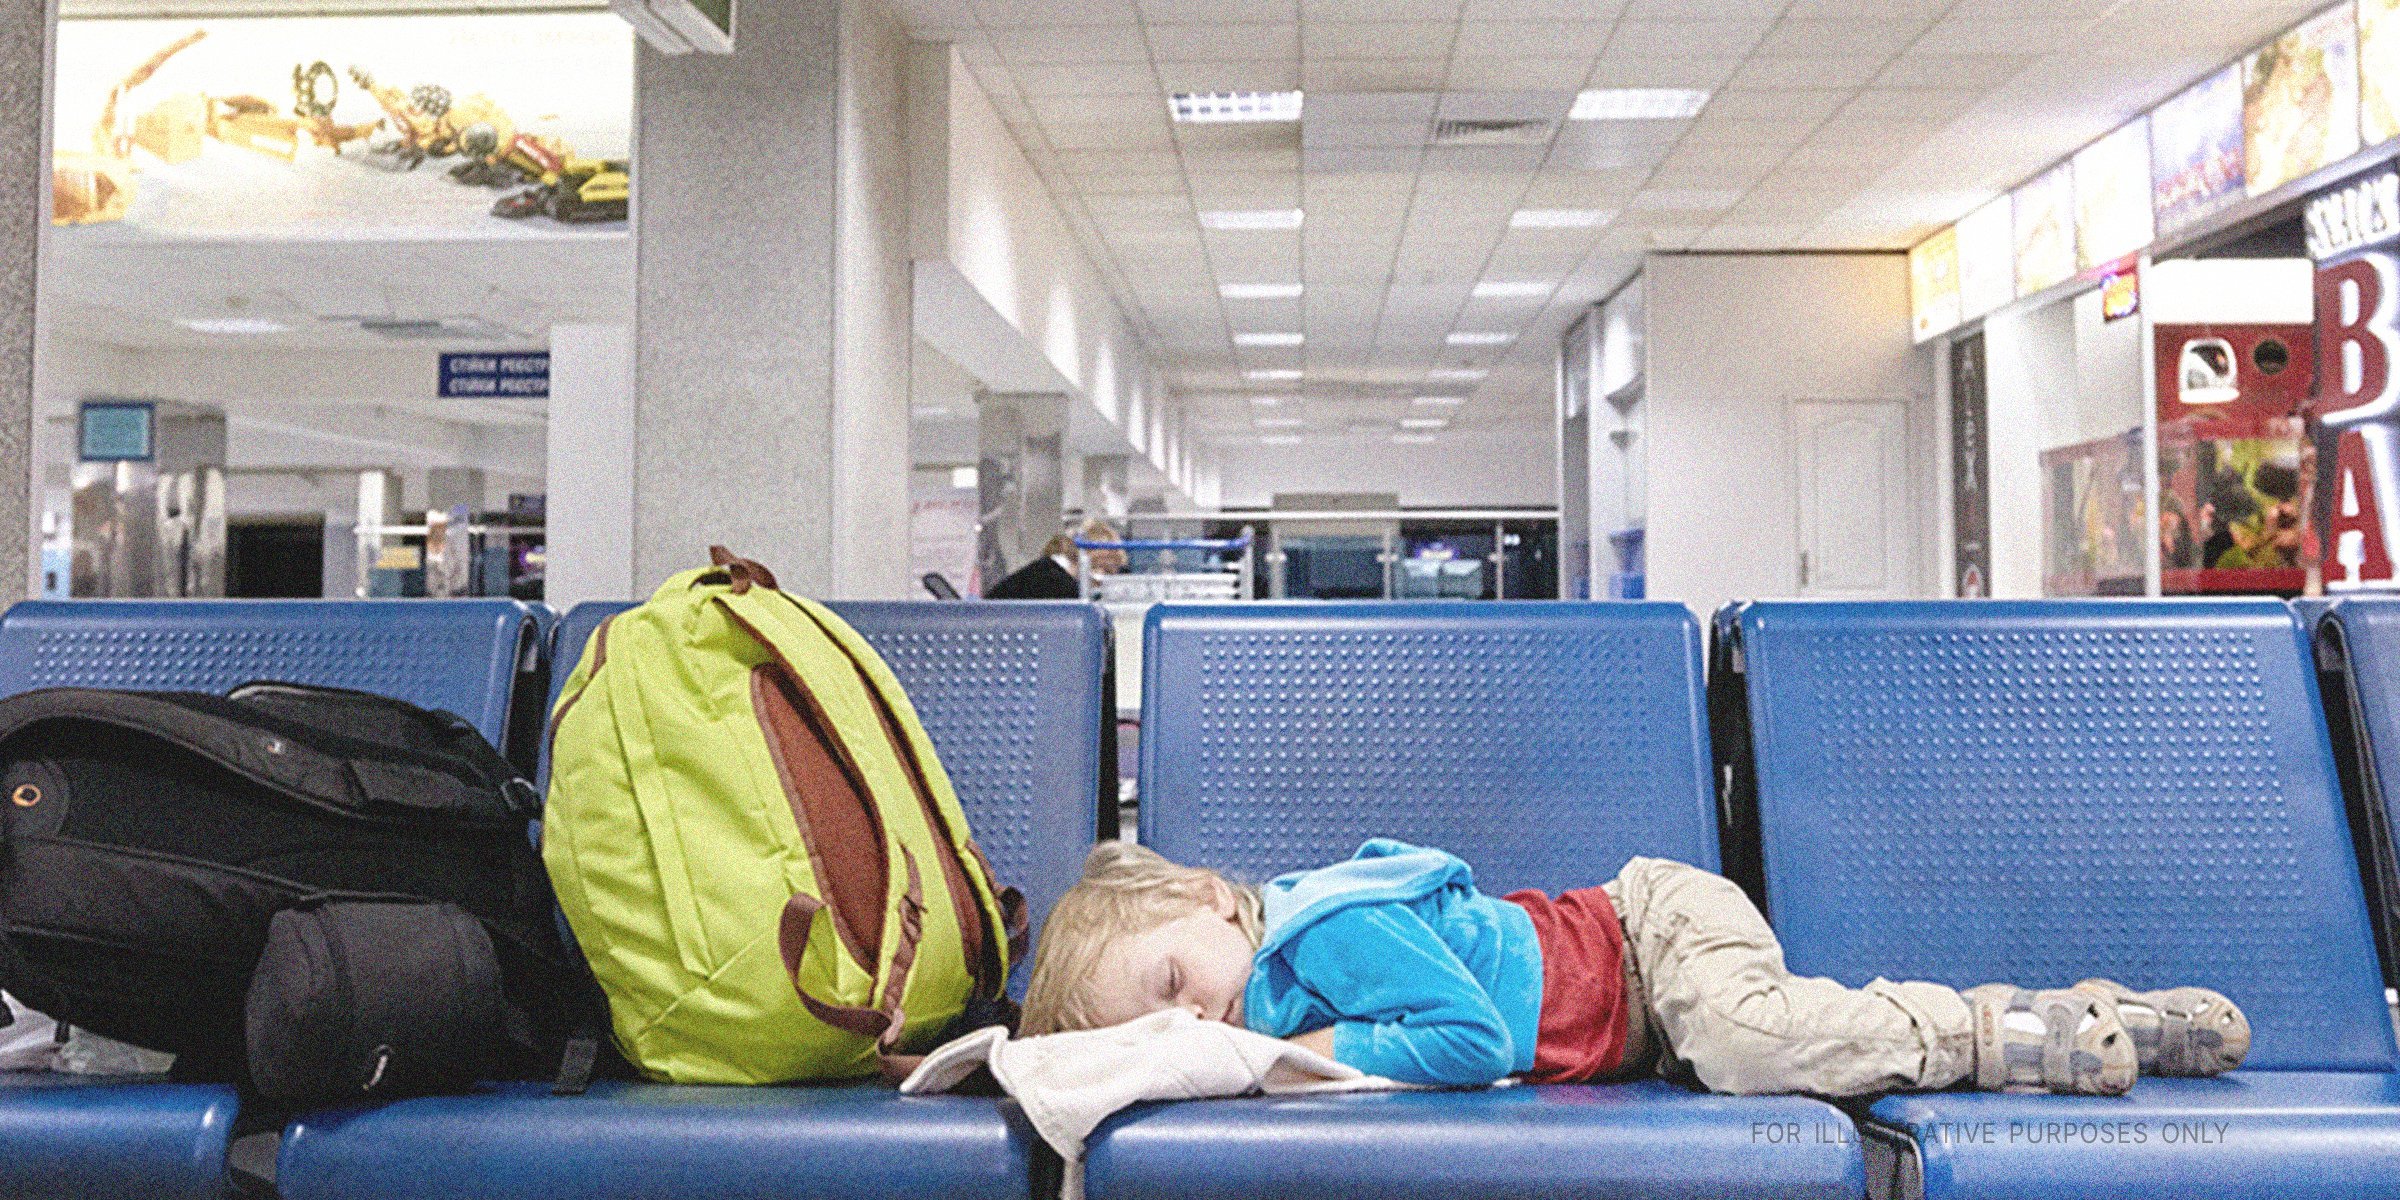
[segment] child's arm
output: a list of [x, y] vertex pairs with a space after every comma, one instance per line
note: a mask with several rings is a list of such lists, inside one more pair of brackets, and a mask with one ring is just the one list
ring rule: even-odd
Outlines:
[[1284, 952], [1298, 979], [1338, 1015], [1323, 1044], [1300, 1043], [1365, 1072], [1405, 1082], [1451, 1086], [1487, 1085], [1511, 1073], [1516, 1051], [1503, 1018], [1478, 982], [1437, 934], [1413, 913], [1391, 906], [1371, 905], [1331, 914], [1292, 942]]

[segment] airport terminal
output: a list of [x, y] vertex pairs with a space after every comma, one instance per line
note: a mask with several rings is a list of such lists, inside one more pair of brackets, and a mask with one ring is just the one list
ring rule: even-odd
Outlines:
[[0, 578], [0, 940], [0, 1197], [9, 1200], [1307, 1200], [1312, 1197], [1867, 1200], [2400, 1198], [2400, 717], [2400, 0], [12, 0], [0, 5], [0, 526]]

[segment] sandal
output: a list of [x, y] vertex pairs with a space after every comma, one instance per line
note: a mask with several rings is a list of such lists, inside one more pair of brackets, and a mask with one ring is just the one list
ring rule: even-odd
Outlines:
[[2114, 1005], [2093, 992], [2070, 989], [2036, 990], [1989, 983], [1961, 993], [1971, 1006], [1975, 1034], [1977, 1086], [1984, 1090], [2116, 1095], [2128, 1092], [2138, 1076], [2137, 1050]]
[[2142, 1073], [2163, 1076], [2213, 1076], [2237, 1067], [2245, 1057], [2252, 1038], [2247, 1016], [2227, 997], [2208, 988], [2182, 987], [2138, 992], [2114, 981], [2094, 978], [2076, 983], [2075, 988], [2112, 1002], [2120, 1020], [2134, 1041]]

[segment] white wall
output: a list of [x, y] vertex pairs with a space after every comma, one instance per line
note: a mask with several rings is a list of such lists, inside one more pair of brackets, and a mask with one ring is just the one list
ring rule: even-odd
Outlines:
[[1918, 594], [1933, 595], [1935, 523], [1929, 516], [1935, 453], [1930, 360], [1911, 343], [1905, 255], [1831, 254], [1653, 255], [1646, 261], [1648, 494], [1647, 581], [1651, 597], [1682, 601], [1704, 615], [1731, 600], [1788, 595], [1798, 588], [1796, 494], [1787, 407], [1794, 400], [1904, 399], [1910, 404], [1913, 483], [1891, 501], [1919, 531]]
[[560, 325], [551, 331], [552, 374], [549, 410], [545, 600], [562, 611], [581, 601], [637, 598], [633, 567], [634, 502], [629, 482], [633, 476], [635, 448], [632, 330], [627, 325]]
[[1218, 447], [1220, 500], [1223, 507], [1258, 507], [1270, 503], [1275, 492], [1351, 492], [1396, 494], [1404, 508], [1548, 507], [1557, 504], [1554, 431], [1541, 423], [1527, 421], [1508, 425], [1449, 430], [1432, 444], [1393, 444], [1387, 436], [1314, 439], [1299, 447], [1229, 444]]
[[2000, 598], [2040, 597], [2044, 590], [2041, 452], [2121, 434], [2141, 425], [2145, 368], [2140, 320], [2103, 321], [2097, 291], [2031, 311], [2002, 313], [1986, 320], [1987, 400], [1991, 485], [1992, 596]]

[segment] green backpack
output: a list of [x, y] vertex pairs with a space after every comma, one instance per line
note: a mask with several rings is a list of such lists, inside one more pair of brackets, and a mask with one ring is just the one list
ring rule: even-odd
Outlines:
[[822, 605], [780, 592], [767, 569], [713, 547], [714, 567], [675, 575], [647, 603], [613, 616], [596, 631], [553, 710], [543, 855], [561, 907], [608, 999], [616, 1044], [647, 1077], [677, 1083], [765, 1084], [861, 1077], [926, 1046], [976, 1001], [1000, 1002], [1010, 964], [1022, 956], [1026, 914], [1015, 890], [999, 888], [971, 836], [951, 784], [898, 681], [863, 638]]

